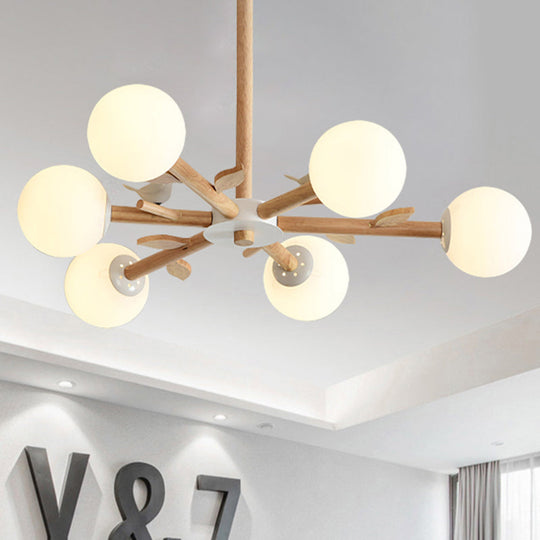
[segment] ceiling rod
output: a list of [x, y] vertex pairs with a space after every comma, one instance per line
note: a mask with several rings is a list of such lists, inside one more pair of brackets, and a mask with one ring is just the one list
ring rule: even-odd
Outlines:
[[[243, 171], [243, 181], [236, 188], [236, 198], [252, 198], [253, 122], [253, 0], [237, 0], [237, 109], [236, 132], [236, 168]], [[242, 246], [251, 246], [254, 241], [254, 230], [242, 230], [234, 232], [234, 244]]]

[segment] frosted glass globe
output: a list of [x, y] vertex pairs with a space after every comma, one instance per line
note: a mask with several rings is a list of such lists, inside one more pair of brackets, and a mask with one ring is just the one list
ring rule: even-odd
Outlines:
[[29, 180], [21, 193], [18, 204], [18, 217], [21, 228], [26, 238], [36, 248], [46, 254], [57, 257], [73, 257], [88, 250], [102, 239], [108, 223], [108, 212], [107, 193], [99, 181], [90, 173], [77, 167], [66, 165], [59, 165], [42, 170]]
[[84, 321], [95, 326], [108, 328], [120, 326], [129, 322], [141, 312], [147, 300], [149, 286], [147, 277], [142, 278], [145, 282], [144, 287], [136, 296], [126, 296], [119, 292], [113, 285], [109, 275], [109, 269], [112, 261], [119, 255], [128, 255], [138, 260], [136, 254], [123, 246], [115, 244], [104, 243], [97, 245], [85, 253], [75, 258], [68, 268], [65, 278], [65, 293], [67, 301], [74, 314]]
[[449, 206], [443, 216], [443, 234], [442, 243], [447, 255], [454, 265], [466, 273], [479, 277], [493, 277], [507, 273], [520, 263], [528, 251], [532, 234], [532, 227], [527, 211], [517, 198], [503, 190], [491, 187], [478, 187], [465, 192], [456, 198]]
[[141, 182], [152, 180], [166, 173], [178, 159], [183, 149], [186, 135], [184, 119], [181, 111], [175, 101], [166, 93], [152, 86], [134, 84], [117, 88], [106, 94], [97, 104], [91, 114], [88, 125], [87, 136], [91, 152], [98, 163], [104, 170], [113, 176], [126, 181]]
[[296, 245], [304, 247], [310, 252], [313, 258], [313, 271], [306, 281], [297, 286], [292, 287], [283, 285], [276, 280], [273, 273], [274, 260], [269, 258], [266, 264], [263, 278], [265, 291], [269, 300], [278, 311], [290, 318], [303, 321], [312, 321], [321, 319], [329, 315], [339, 307], [346, 295], [349, 281], [349, 276], [347, 264], [341, 252], [330, 242], [314, 236], [297, 236], [289, 239], [282, 243], [286, 247]]
[[337, 125], [326, 132], [317, 142], [312, 152], [309, 165], [309, 175], [314, 191], [323, 204], [336, 213], [349, 217], [364, 217], [380, 213], [395, 201], [403, 187], [406, 175], [406, 162], [404, 153], [398, 141], [389, 131], [377, 124], [366, 121], [352, 121]]

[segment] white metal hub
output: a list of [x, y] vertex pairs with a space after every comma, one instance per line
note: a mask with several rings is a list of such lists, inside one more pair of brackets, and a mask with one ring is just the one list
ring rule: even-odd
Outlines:
[[214, 244], [229, 245], [234, 247], [234, 232], [242, 230], [251, 230], [254, 234], [254, 241], [251, 247], [260, 247], [282, 241], [283, 233], [277, 225], [277, 218], [272, 218], [265, 220], [261, 219], [257, 213], [257, 208], [262, 201], [254, 199], [234, 199], [239, 208], [239, 213], [236, 218], [232, 219], [225, 218], [220, 212], [213, 210], [213, 221], [212, 225], [205, 229], [203, 233], [205, 238]]

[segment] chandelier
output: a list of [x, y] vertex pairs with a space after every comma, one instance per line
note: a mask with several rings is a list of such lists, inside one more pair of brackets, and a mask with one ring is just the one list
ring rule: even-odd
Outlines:
[[[306, 321], [321, 319], [337, 309], [346, 295], [349, 279], [346, 260], [332, 242], [353, 243], [356, 235], [438, 238], [450, 261], [465, 273], [480, 277], [500, 276], [514, 268], [524, 257], [531, 241], [532, 227], [526, 209], [512, 194], [494, 187], [476, 187], [458, 196], [445, 210], [439, 222], [412, 221], [413, 207], [387, 210], [402, 191], [406, 174], [406, 160], [399, 142], [387, 129], [368, 121], [350, 121], [331, 128], [316, 142], [309, 163], [309, 174], [299, 179], [288, 177], [300, 184], [295, 189], [263, 202], [252, 195], [253, 17], [253, 0], [237, 0], [237, 106], [235, 167], [217, 173], [213, 185], [181, 158], [186, 132], [182, 111], [168, 94], [151, 86], [135, 84], [113, 89], [98, 102], [89, 118], [87, 133], [90, 151], [101, 168], [119, 180], [146, 184], [138, 188], [126, 186], [140, 196], [135, 207], [112, 206], [102, 185], [90, 172], [66, 164], [46, 168], [31, 178], [21, 193], [18, 206], [19, 223], [28, 241], [41, 252], [56, 257], [74, 257], [65, 276], [65, 294], [72, 311], [87, 323], [101, 327], [115, 327], [129, 322], [142, 311], [149, 293], [149, 274], [164, 267], [172, 275], [184, 281], [192, 272], [187, 257], [214, 244], [242, 247], [245, 258], [263, 250], [268, 255], [263, 278], [265, 292], [274, 307], [289, 318]], [[166, 234], [152, 235], [137, 239], [137, 244], [159, 250], [142, 260], [132, 250], [117, 244], [99, 243], [111, 222], [197, 227], [203, 231], [187, 238]], [[182, 210], [166, 207], [173, 187], [181, 183], [210, 205], [211, 211]], [[283, 216], [285, 212], [300, 206], [321, 204], [343, 217], [335, 218]], [[301, 234], [284, 240], [284, 233]], [[234, 188], [235, 197], [225, 193]]]

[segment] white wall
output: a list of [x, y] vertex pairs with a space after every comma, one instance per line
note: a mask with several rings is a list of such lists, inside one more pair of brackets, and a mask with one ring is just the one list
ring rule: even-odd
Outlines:
[[61, 491], [68, 455], [73, 452], [90, 453], [90, 462], [70, 536], [70, 540], [105, 540], [120, 518], [114, 501], [113, 482], [118, 468], [132, 461], [145, 461], [157, 467], [165, 478], [167, 493], [163, 511], [149, 527], [153, 539], [171, 537], [186, 540], [210, 540], [218, 503], [217, 494], [197, 492], [194, 488], [197, 474], [237, 477], [242, 479], [242, 495], [230, 540], [448, 540], [448, 519], [447, 476], [440, 475], [298, 444], [187, 421], [175, 418], [1, 382], [0, 390], [0, 537], [12, 540], [46, 539], [23, 452], [25, 445], [42, 446], [48, 449], [57, 491]]

